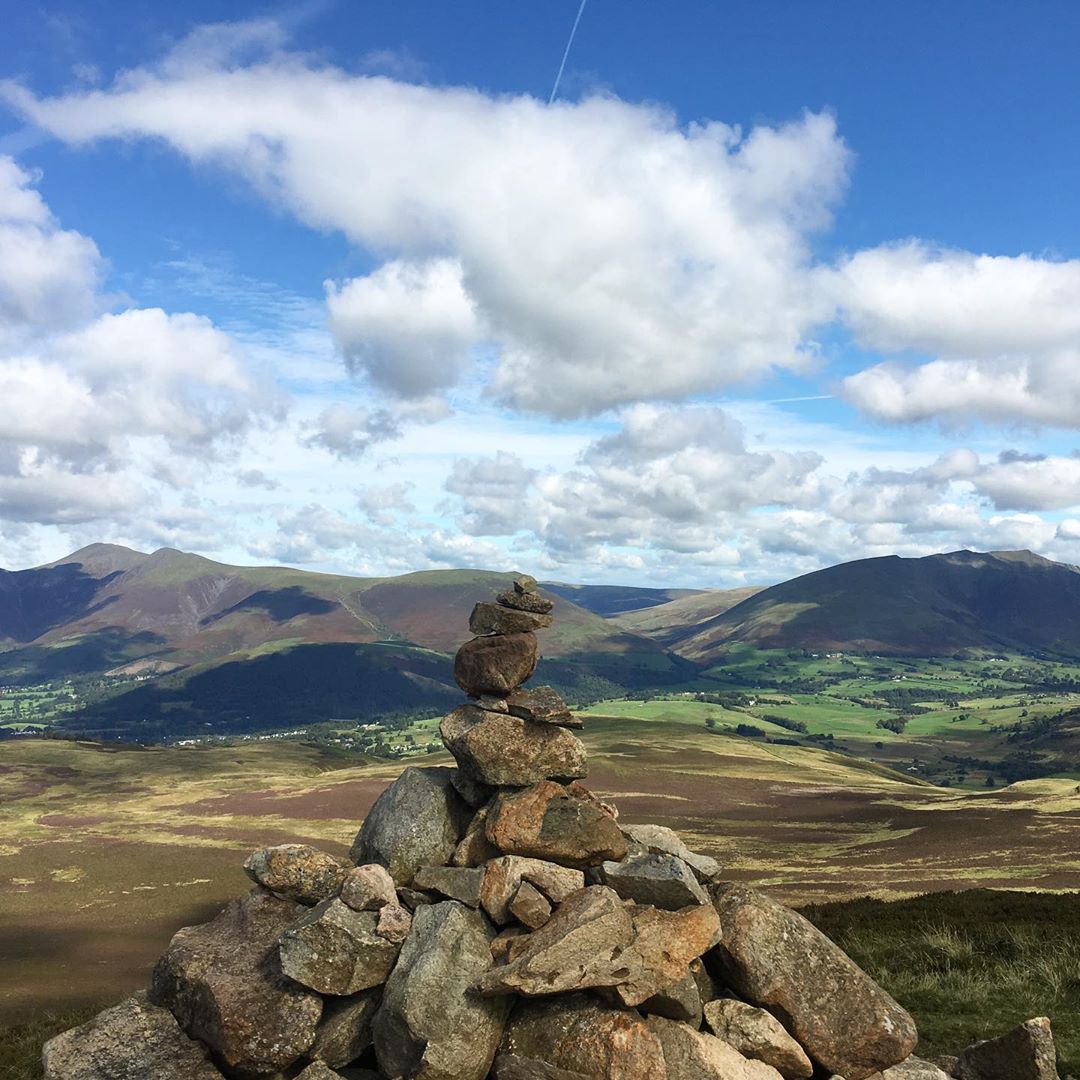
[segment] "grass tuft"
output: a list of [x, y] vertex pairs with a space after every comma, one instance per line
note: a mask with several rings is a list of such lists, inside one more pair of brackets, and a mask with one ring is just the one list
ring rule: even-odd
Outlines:
[[72, 1011], [45, 1013], [28, 1022], [0, 1029], [0, 1080], [41, 1080], [43, 1073], [41, 1058], [42, 1047], [49, 1039], [63, 1031], [86, 1022], [105, 1006], [96, 1006]]

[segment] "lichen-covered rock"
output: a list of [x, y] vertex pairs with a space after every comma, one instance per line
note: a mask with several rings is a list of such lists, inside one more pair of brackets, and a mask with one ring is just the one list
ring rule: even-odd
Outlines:
[[481, 885], [484, 875], [484, 868], [474, 868], [439, 866], [430, 866], [420, 868], [414, 878], [413, 887], [438, 893], [445, 897], [459, 901], [470, 907], [477, 908], [480, 904]]
[[409, 885], [417, 869], [425, 865], [442, 865], [448, 862], [464, 832], [469, 813], [451, 782], [451, 769], [408, 767], [376, 800], [355, 839], [350, 855], [355, 864], [378, 863], [386, 867], [397, 885]]
[[620, 959], [628, 974], [615, 987], [615, 993], [627, 1006], [637, 1006], [677, 980], [689, 969], [692, 961], [705, 953], [719, 938], [719, 918], [711, 905], [696, 905], [672, 912], [635, 904], [631, 909], [634, 933], [632, 945]]
[[551, 901], [557, 905], [585, 886], [583, 871], [542, 860], [511, 855], [497, 857], [488, 861], [484, 867], [480, 896], [481, 904], [495, 924], [503, 925], [511, 920], [510, 906], [523, 880], [529, 882]]
[[266, 1073], [289, 1066], [311, 1046], [322, 1009], [322, 998], [283, 975], [278, 955], [278, 941], [284, 930], [309, 909], [258, 889], [242, 899], [231, 902], [212, 922], [179, 930], [154, 969], [150, 997], [154, 1003], [169, 1008], [187, 1033], [210, 1046], [228, 1067], [241, 1072]]
[[551, 686], [542, 686], [529, 689], [520, 688], [511, 692], [505, 700], [507, 709], [511, 714], [536, 723], [547, 723], [568, 727], [579, 728], [583, 726], [583, 720], [573, 715], [560, 695]]
[[519, 922], [531, 929], [537, 929], [548, 922], [552, 913], [552, 905], [545, 896], [528, 881], [522, 881], [519, 886], [510, 905], [510, 912]]
[[533, 673], [537, 662], [537, 638], [530, 632], [472, 638], [461, 646], [456, 655], [454, 665], [454, 678], [463, 691], [470, 696], [490, 695], [504, 697], [511, 691], [526, 682]]
[[514, 1011], [503, 1039], [501, 1052], [534, 1060], [595, 1080], [662, 1080], [667, 1076], [660, 1042], [637, 1013], [604, 1006], [584, 994], [573, 994], [565, 997], [520, 1003]]
[[641, 1013], [656, 1015], [687, 1023], [696, 1029], [701, 1028], [703, 1013], [702, 1000], [697, 978], [689, 971], [675, 983], [661, 989], [639, 1005]]
[[[451, 783], [462, 799], [470, 808], [478, 810], [487, 804], [495, 794], [495, 790], [492, 786], [482, 783], [465, 773], [460, 768], [453, 768], [451, 772]], [[508, 712], [505, 702], [501, 699], [487, 699], [473, 703], [485, 711], [497, 711]], [[501, 709], [492, 707], [496, 704], [503, 706]]]
[[343, 1080], [343, 1075], [330, 1068], [324, 1063], [319, 1060], [310, 1064], [301, 1072], [296, 1076], [295, 1080]]
[[469, 620], [469, 629], [474, 635], [505, 634], [533, 632], [552, 626], [553, 618], [550, 614], [537, 613], [489, 602], [478, 602], [474, 607]]
[[813, 1065], [803, 1050], [774, 1016], [764, 1010], [730, 998], [724, 998], [708, 1002], [704, 1008], [705, 1020], [710, 1030], [746, 1057], [762, 1061], [776, 1069], [787, 1080], [809, 1080], [813, 1073]]
[[646, 854], [628, 858], [620, 862], [605, 862], [602, 867], [604, 882], [623, 898], [669, 910], [678, 910], [689, 905], [708, 903], [709, 898], [688, 865], [676, 856], [668, 854]]
[[663, 826], [652, 824], [622, 825], [622, 832], [644, 853], [674, 855], [691, 867], [700, 882], [707, 883], [715, 880], [721, 869], [720, 864], [714, 858], [691, 851], [674, 830]]
[[780, 1074], [773, 1068], [759, 1061], [749, 1060], [728, 1044], [717, 1037], [698, 1031], [687, 1024], [657, 1016], [647, 1017], [647, 1027], [662, 1044], [667, 1080], [781, 1080]]
[[340, 899], [355, 911], [377, 910], [387, 904], [397, 903], [395, 884], [386, 867], [379, 864], [372, 863], [354, 867], [347, 872], [343, 880], [340, 892]]
[[496, 600], [501, 605], [523, 611], [529, 611], [541, 614], [548, 614], [554, 606], [554, 602], [536, 593], [527, 593], [510, 590], [498, 594]]
[[[871, 1077], [870, 1080], [950, 1080], [952, 1073], [942, 1069], [939, 1064], [913, 1056], [911, 1056], [904, 1061]], [[953, 1059], [954, 1069], [958, 1059]]]
[[511, 1054], [500, 1053], [496, 1057], [491, 1075], [494, 1080], [587, 1080], [584, 1074], [560, 1069], [540, 1061]]
[[614, 892], [602, 886], [593, 886], [575, 893], [558, 908], [546, 925], [522, 940], [520, 949], [514, 946], [508, 964], [488, 971], [477, 985], [484, 994], [518, 993], [529, 996], [563, 993], [593, 987], [612, 986], [624, 980], [629, 973], [622, 959], [634, 940], [632, 914]]
[[440, 733], [447, 748], [456, 759], [461, 771], [485, 784], [493, 786], [523, 786], [548, 778], [575, 778], [587, 775], [586, 754], [583, 744], [565, 728], [547, 724], [536, 724], [508, 714], [484, 711], [472, 705], [463, 705], [444, 717], [440, 724]]
[[803, 917], [761, 893], [742, 886], [730, 885], [717, 888], [713, 897], [721, 925], [721, 941], [709, 957], [719, 966], [724, 981], [744, 1000], [784, 1017], [785, 1025], [811, 1058], [828, 1070], [849, 1080], [860, 1080], [905, 1060], [916, 1046], [917, 1034], [912, 1017], [835, 945]]
[[397, 964], [384, 989], [383, 1001], [372, 1026], [378, 1065], [387, 1076], [431, 1080], [484, 1080], [499, 1044], [510, 1003], [509, 999], [482, 999], [472, 988], [493, 963], [489, 947], [495, 931], [484, 915], [453, 900], [419, 908]]
[[311, 909], [285, 930], [280, 939], [280, 958], [282, 970], [292, 979], [323, 994], [348, 995], [382, 984], [390, 974], [398, 955], [399, 945], [377, 934], [378, 911], [355, 911], [336, 897]]
[[337, 894], [348, 867], [341, 860], [312, 846], [297, 844], [284, 844], [256, 851], [244, 862], [244, 870], [252, 880], [280, 896], [307, 905], [314, 905]]
[[117, 1005], [105, 1010], [86, 1023], [57, 1035], [45, 1044], [42, 1055], [45, 1080], [146, 1080], [150, 1077], [168, 1077], [172, 1080], [223, 1080], [222, 1075], [208, 1059], [209, 1049], [185, 1035], [169, 1010], [150, 1004], [145, 994], [136, 994]]
[[378, 911], [376, 933], [381, 937], [395, 944], [401, 944], [406, 938], [411, 929], [412, 915], [406, 907], [397, 903], [383, 905]]
[[1056, 1051], [1049, 1018], [1041, 1017], [1026, 1021], [1001, 1037], [976, 1043], [963, 1050], [959, 1055], [956, 1075], [962, 1080], [1057, 1080]]
[[316, 1031], [314, 1042], [308, 1054], [314, 1061], [320, 1061], [333, 1068], [347, 1066], [358, 1058], [372, 1043], [372, 1021], [381, 999], [381, 988], [373, 988], [352, 996], [329, 999], [325, 1004], [322, 1017]]
[[485, 806], [478, 810], [469, 824], [464, 836], [455, 849], [450, 861], [451, 865], [465, 867], [478, 867], [499, 856], [498, 850], [486, 839], [486, 823], [488, 808]]
[[580, 869], [610, 861], [621, 861], [627, 853], [627, 842], [614, 819], [593, 801], [558, 783], [548, 781], [538, 783], [521, 791], [500, 793], [488, 813], [485, 826], [486, 838], [502, 853], [533, 857]]

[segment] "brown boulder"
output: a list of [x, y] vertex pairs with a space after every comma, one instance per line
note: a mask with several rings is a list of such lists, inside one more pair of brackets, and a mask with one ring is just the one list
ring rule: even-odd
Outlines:
[[521, 923], [531, 929], [537, 929], [548, 922], [552, 913], [552, 905], [546, 897], [528, 881], [522, 881], [519, 886], [510, 905], [510, 912]]
[[667, 1080], [781, 1080], [780, 1074], [773, 1068], [759, 1061], [750, 1061], [721, 1039], [698, 1031], [687, 1024], [657, 1016], [647, 1018], [647, 1027], [659, 1040], [662, 1046]]
[[484, 637], [475, 637], [461, 646], [456, 655], [454, 665], [454, 678], [463, 691], [470, 696], [492, 695], [502, 697], [528, 680], [534, 672], [537, 661], [537, 640], [534, 633], [525, 632]]
[[560, 903], [585, 886], [583, 871], [562, 866], [543, 860], [510, 855], [494, 858], [485, 865], [480, 897], [483, 908], [496, 924], [503, 925], [511, 920], [510, 905], [522, 882], [528, 881], [553, 903]]
[[386, 867], [376, 863], [355, 866], [347, 872], [343, 881], [340, 892], [340, 899], [355, 911], [377, 910], [387, 904], [397, 903], [397, 897], [394, 881]]
[[252, 880], [282, 897], [308, 905], [315, 905], [337, 894], [348, 866], [335, 857], [314, 847], [298, 844], [285, 844], [263, 849], [252, 854], [244, 863], [244, 870]]
[[555, 602], [536, 593], [525, 593], [514, 590], [509, 590], [498, 594], [496, 598], [498, 603], [503, 606], [523, 611], [534, 612], [540, 614], [550, 614]]
[[522, 1003], [515, 1009], [504, 1035], [501, 1052], [541, 1062], [559, 1069], [595, 1080], [662, 1080], [667, 1076], [660, 1042], [635, 1012], [606, 1007], [583, 994], [574, 994], [563, 998]]
[[154, 969], [150, 995], [152, 1002], [169, 1008], [187, 1033], [209, 1045], [229, 1068], [242, 1072], [264, 1073], [287, 1067], [311, 1046], [322, 1009], [321, 997], [284, 976], [278, 956], [278, 940], [287, 927], [308, 909], [259, 889], [231, 903], [209, 923], [179, 930]]
[[1049, 1018], [1041, 1017], [1026, 1021], [1004, 1035], [997, 1038], [972, 1044], [960, 1053], [956, 1075], [962, 1080], [1058, 1080], [1055, 1046]]
[[501, 792], [488, 812], [485, 829], [488, 840], [503, 853], [534, 857], [581, 869], [625, 858], [628, 843], [613, 818], [590, 799], [558, 783], [544, 781], [518, 792]]
[[478, 602], [474, 607], [469, 620], [469, 628], [472, 633], [479, 636], [494, 634], [501, 635], [530, 632], [550, 627], [554, 618], [549, 614], [536, 613], [488, 602]]
[[149, 1004], [145, 994], [136, 994], [117, 1005], [103, 1011], [86, 1023], [57, 1035], [45, 1043], [42, 1053], [45, 1080], [145, 1080], [149, 1077], [168, 1077], [172, 1080], [222, 1080], [222, 1075], [208, 1059], [209, 1049], [185, 1035], [169, 1010]]
[[805, 1052], [773, 1015], [764, 1010], [730, 998], [707, 1002], [704, 1009], [705, 1020], [712, 1032], [746, 1057], [762, 1061], [776, 1069], [787, 1080], [809, 1080], [813, 1073], [813, 1066]]
[[482, 807], [473, 817], [464, 836], [455, 849], [450, 861], [451, 865], [457, 867], [479, 867], [500, 854], [487, 839], [485, 830], [488, 807]]
[[722, 938], [709, 958], [716, 963], [724, 980], [742, 999], [778, 1015], [809, 1056], [831, 1072], [852, 1080], [860, 1080], [907, 1059], [917, 1042], [914, 1020], [839, 948], [804, 918], [763, 894], [743, 886], [729, 885], [716, 888], [713, 901], [720, 918]]
[[579, 728], [583, 727], [583, 721], [571, 713], [565, 702], [557, 692], [548, 685], [534, 688], [513, 690], [505, 700], [507, 708], [511, 714], [536, 723], [547, 723], [565, 727]]
[[494, 786], [523, 786], [548, 778], [570, 778], [583, 776], [587, 773], [585, 749], [580, 741], [562, 727], [533, 723], [511, 715], [486, 711], [471, 705], [463, 705], [444, 717], [440, 724], [440, 733], [447, 748], [455, 757], [462, 771], [483, 783]]

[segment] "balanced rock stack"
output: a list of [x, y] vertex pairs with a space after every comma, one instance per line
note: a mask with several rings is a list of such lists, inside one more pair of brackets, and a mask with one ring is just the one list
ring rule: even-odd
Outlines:
[[46, 1080], [217, 1080], [233, 1078], [392, 1080], [808, 1080], [812, 1077], [854, 1080], [1056, 1080], [1055, 1057], [1049, 1022], [1042, 1018], [934, 1064], [911, 1056], [917, 1040], [913, 1019], [838, 948], [801, 916], [752, 888], [723, 882], [715, 860], [692, 852], [667, 827], [619, 824], [615, 811], [578, 782], [587, 773], [584, 747], [569, 729], [580, 726], [553, 689], [522, 689], [537, 664], [536, 631], [550, 625], [552, 603], [522, 577], [494, 603], [477, 603], [469, 623], [475, 637], [457, 653], [454, 676], [471, 699], [442, 720], [442, 736], [458, 767], [408, 768], [379, 797], [356, 836], [349, 861], [304, 845], [283, 845], [254, 853], [244, 866], [256, 887], [205, 925], [180, 929], [154, 970], [150, 988], [45, 1044]]

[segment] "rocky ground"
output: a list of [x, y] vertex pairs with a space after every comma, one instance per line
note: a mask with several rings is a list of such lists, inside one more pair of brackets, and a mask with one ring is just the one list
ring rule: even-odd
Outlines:
[[914, 1020], [840, 949], [801, 916], [748, 885], [727, 882], [717, 861], [690, 851], [670, 828], [620, 824], [616, 810], [579, 783], [587, 773], [585, 749], [571, 730], [579, 723], [550, 689], [522, 689], [536, 665], [538, 631], [551, 624], [551, 602], [537, 595], [532, 579], [520, 579], [495, 602], [477, 604], [469, 624], [476, 636], [458, 652], [454, 675], [470, 700], [443, 719], [441, 734], [458, 767], [405, 770], [375, 801], [346, 860], [308, 845], [287, 844], [257, 851], [244, 866], [256, 887], [207, 923], [180, 930], [154, 969], [150, 988], [46, 1043], [43, 1056], [47, 1080], [215, 1080], [234, 1078], [497, 1080], [664, 1080], [809, 1080], [814, 1075], [859, 1080], [1049, 1080], [1057, 1076], [1050, 1022], [1043, 1017], [934, 1063], [917, 1058]]

